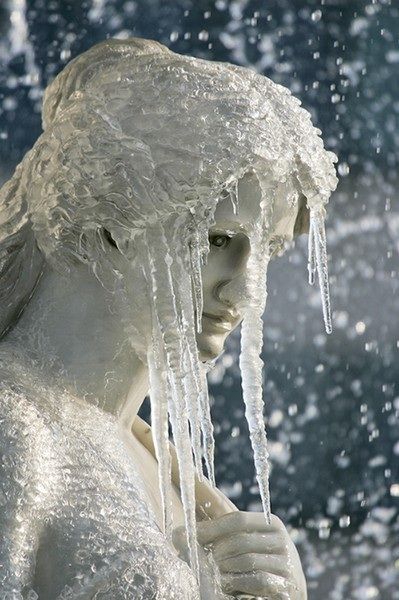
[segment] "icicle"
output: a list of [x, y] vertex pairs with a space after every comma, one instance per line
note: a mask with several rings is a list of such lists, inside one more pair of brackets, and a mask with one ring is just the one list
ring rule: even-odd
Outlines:
[[[215, 486], [214, 465], [214, 446], [213, 425], [211, 420], [206, 373], [201, 368], [194, 328], [193, 305], [190, 289], [180, 289], [180, 297], [182, 314], [185, 319], [185, 335], [187, 339], [187, 355], [189, 359], [189, 367], [185, 381], [186, 385], [186, 393], [192, 438], [192, 442], [196, 463], [198, 477], [202, 482], [203, 476], [202, 459], [199, 463], [198, 457], [203, 455], [211, 485]], [[191, 243], [190, 264], [186, 266], [192, 271], [192, 256], [203, 256], [208, 250], [208, 224], [203, 221], [197, 231], [197, 235]], [[183, 284], [188, 278], [183, 269], [175, 274], [175, 279]], [[199, 453], [197, 444], [200, 443], [199, 433], [202, 433], [202, 453]], [[201, 266], [197, 263], [199, 274]], [[200, 282], [202, 293], [202, 278]], [[178, 265], [182, 264], [177, 260]], [[202, 306], [200, 315], [202, 316]]]
[[171, 539], [173, 523], [171, 481], [171, 463], [169, 451], [168, 416], [168, 394], [165, 365], [162, 356], [160, 330], [155, 309], [155, 300], [157, 292], [156, 282], [152, 281], [152, 288], [152, 344], [149, 348], [147, 356], [149, 371], [151, 415], [154, 445], [157, 459], [163, 518], [163, 527], [167, 539]]
[[170, 380], [172, 391], [172, 396], [169, 403], [169, 410], [172, 427], [173, 436], [175, 443], [178, 460], [181, 494], [184, 511], [190, 559], [190, 565], [198, 582], [199, 582], [199, 570], [198, 555], [196, 543], [196, 515], [194, 475], [191, 448], [185, 404], [181, 392], [178, 377], [172, 372], [170, 375]]
[[[164, 353], [162, 348], [160, 327], [155, 307], [158, 290], [156, 281], [152, 280], [151, 308], [152, 322], [152, 342], [148, 350], [147, 357], [149, 372], [151, 415], [151, 421], [155, 451], [158, 464], [158, 471], [160, 486], [163, 521], [163, 528], [167, 539], [171, 542], [173, 525], [172, 498], [171, 469], [171, 461], [169, 449], [168, 410], [168, 398], [169, 394]], [[153, 267], [150, 255], [148, 264], [150, 271], [147, 276], [151, 282], [151, 271]]]
[[206, 373], [205, 369], [202, 366], [201, 370], [202, 388], [199, 396], [201, 416], [201, 427], [203, 439], [203, 452], [207, 470], [208, 477], [213, 487], [216, 487], [214, 468], [214, 451], [215, 447], [214, 436], [214, 431], [213, 424], [211, 419], [210, 406]]
[[[214, 462], [214, 454], [215, 442], [214, 444], [213, 425], [211, 419], [207, 380], [205, 371], [201, 368], [202, 366], [199, 360], [193, 353], [188, 353], [191, 359], [190, 366], [191, 366], [192, 380], [188, 381], [186, 386], [194, 385], [195, 395], [192, 400], [195, 404], [195, 417], [200, 426], [200, 430], [202, 434], [202, 455], [204, 456], [208, 477], [212, 485], [215, 487]], [[203, 480], [202, 461], [201, 463], [201, 469], [197, 468], [198, 479]]]
[[242, 376], [242, 384], [245, 407], [245, 414], [249, 429], [251, 443], [254, 454], [255, 469], [265, 517], [270, 525], [270, 516], [269, 469], [266, 433], [263, 417], [262, 376], [263, 361], [260, 357], [263, 343], [263, 319], [259, 316], [260, 310], [249, 310], [246, 314], [242, 324], [241, 339], [240, 368]]
[[201, 434], [199, 414], [199, 404], [198, 400], [199, 396], [199, 391], [195, 383], [193, 375], [193, 350], [190, 346], [185, 336], [183, 357], [184, 365], [184, 370], [187, 374], [184, 381], [186, 405], [190, 426], [190, 434], [191, 444], [195, 459], [196, 472], [199, 480], [203, 481], [202, 457], [201, 438]]
[[314, 243], [317, 269], [321, 296], [325, 329], [328, 334], [332, 331], [329, 285], [327, 257], [327, 248], [324, 221], [324, 209], [317, 208], [310, 211], [310, 231], [312, 231], [313, 243]]
[[312, 219], [310, 222], [308, 238], [308, 280], [310, 285], [313, 285], [315, 280], [316, 263], [315, 250], [315, 238], [314, 223]]
[[[186, 379], [186, 396], [190, 421], [191, 433], [195, 432], [195, 436], [192, 440], [193, 447], [196, 460], [197, 474], [200, 481], [203, 481], [202, 459], [199, 463], [197, 456], [204, 456], [208, 477], [215, 488], [214, 461], [214, 446], [213, 425], [211, 419], [206, 372], [202, 371], [198, 355], [195, 336], [191, 337], [188, 332], [188, 347], [187, 356], [189, 357], [190, 375]], [[202, 434], [202, 451], [199, 455], [197, 448], [198, 438], [198, 425]], [[194, 348], [194, 353], [190, 350]]]
[[[190, 282], [189, 273], [184, 270], [182, 261], [178, 259], [174, 266], [174, 274], [175, 280], [181, 282], [180, 294], [181, 310], [183, 318], [185, 351], [184, 356], [187, 360], [185, 371], [186, 402], [190, 423], [192, 445], [194, 453], [197, 473], [199, 480], [203, 480], [202, 454], [204, 454], [209, 476], [213, 474], [213, 461], [212, 444], [209, 439], [210, 430], [204, 401], [207, 397], [207, 382], [203, 380], [200, 371], [200, 363], [194, 327], [194, 319], [193, 302], [190, 285], [185, 284]], [[201, 431], [203, 436], [204, 444], [201, 452]], [[190, 271], [190, 263], [185, 266]], [[194, 252], [199, 256], [200, 252]]]
[[159, 320], [160, 330], [164, 344], [168, 369], [168, 379], [171, 391], [171, 396], [169, 402], [169, 411], [174, 441], [176, 446], [180, 479], [181, 494], [184, 511], [191, 568], [199, 582], [199, 566], [196, 539], [195, 483], [184, 386], [184, 367], [182, 359], [182, 336], [183, 332], [180, 326], [171, 270], [173, 259], [171, 255], [172, 248], [169, 247], [162, 225], [147, 228], [147, 245], [150, 255], [152, 288], [156, 287], [154, 282], [163, 293], [154, 295], [154, 309]]
[[173, 521], [172, 504], [171, 475], [171, 462], [169, 448], [168, 419], [168, 397], [167, 382], [165, 366], [162, 362], [160, 354], [159, 342], [156, 336], [160, 332], [154, 325], [153, 332], [152, 347], [150, 347], [147, 355], [149, 371], [151, 411], [151, 420], [156, 457], [158, 462], [158, 470], [161, 496], [163, 520], [163, 528], [167, 539], [171, 542], [172, 538]]
[[267, 295], [266, 286], [266, 276], [269, 254], [266, 248], [268, 237], [268, 216], [266, 212], [266, 203], [261, 201], [262, 221], [251, 242], [252, 248], [247, 264], [249, 301], [244, 316], [241, 333], [241, 349], [239, 361], [242, 378], [243, 397], [245, 405], [245, 414], [249, 429], [251, 443], [254, 454], [254, 460], [256, 473], [263, 509], [267, 523], [270, 523], [271, 514], [269, 484], [269, 469], [267, 443], [263, 414], [263, 398], [262, 375], [263, 362], [261, 358], [263, 343], [263, 322], [262, 318], [265, 308]]
[[202, 287], [201, 264], [202, 260], [200, 251], [199, 234], [198, 229], [194, 233], [194, 238], [190, 244], [190, 249], [191, 275], [194, 293], [196, 320], [196, 329], [199, 334], [202, 330], [203, 293]]
[[236, 179], [230, 193], [230, 197], [234, 214], [237, 215], [239, 214], [238, 190], [238, 179]]

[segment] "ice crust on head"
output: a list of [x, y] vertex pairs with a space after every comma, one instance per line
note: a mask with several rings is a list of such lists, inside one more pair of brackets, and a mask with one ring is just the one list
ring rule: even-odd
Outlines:
[[192, 569], [199, 575], [195, 541], [195, 473], [202, 478], [202, 455], [213, 483], [213, 439], [204, 366], [200, 361], [194, 335], [200, 329], [202, 302], [201, 268], [209, 250], [208, 233], [218, 201], [224, 193], [230, 193], [235, 211], [239, 211], [237, 181], [248, 171], [255, 173], [262, 186], [262, 220], [253, 234], [248, 270], [248, 299], [242, 329], [241, 367], [244, 399], [259, 485], [266, 518], [270, 516], [266, 438], [262, 410], [262, 317], [266, 301], [266, 273], [274, 190], [283, 182], [288, 189], [287, 205], [298, 204], [300, 196], [305, 195], [311, 215], [311, 271], [318, 270], [326, 328], [330, 327], [324, 220], [324, 206], [336, 184], [333, 153], [325, 151], [319, 131], [312, 125], [309, 114], [287, 89], [246, 68], [179, 55], [156, 42], [141, 39], [105, 41], [73, 60], [45, 91], [43, 114], [43, 133], [1, 192], [0, 217], [0, 269], [13, 269], [13, 256], [6, 248], [10, 238], [21, 253], [27, 233], [32, 231], [40, 251], [57, 269], [68, 272], [76, 260], [88, 263], [100, 281], [110, 274], [121, 279], [107, 253], [104, 229], [110, 232], [121, 253], [130, 264], [144, 269], [153, 326], [143, 353], [149, 365], [154, 438], [159, 467], [165, 529], [169, 536], [171, 527], [170, 472], [167, 425], [169, 417], [177, 450]]

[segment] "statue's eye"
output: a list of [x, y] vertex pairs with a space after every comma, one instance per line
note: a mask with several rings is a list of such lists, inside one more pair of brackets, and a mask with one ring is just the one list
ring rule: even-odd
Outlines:
[[220, 234], [215, 234], [217, 235], [211, 235], [209, 239], [211, 244], [218, 247], [226, 247], [229, 243], [231, 239], [229, 236]]
[[117, 248], [117, 245], [110, 232], [104, 228], [103, 230], [104, 234], [104, 236], [110, 244], [116, 248]]

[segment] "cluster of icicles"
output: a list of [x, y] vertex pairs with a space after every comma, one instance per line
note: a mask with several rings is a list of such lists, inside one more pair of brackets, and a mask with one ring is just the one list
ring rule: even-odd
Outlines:
[[[178, 460], [181, 494], [184, 511], [191, 566], [199, 582], [199, 569], [196, 542], [195, 474], [201, 482], [204, 477], [202, 458], [204, 459], [209, 481], [215, 487], [213, 426], [211, 419], [206, 375], [207, 367], [199, 360], [195, 331], [201, 332], [202, 294], [201, 268], [207, 259], [209, 222], [204, 221], [191, 233], [189, 258], [180, 255], [172, 243], [173, 235], [168, 239], [167, 230], [159, 223], [147, 229], [148, 264], [146, 268], [152, 299], [152, 316], [153, 320], [152, 343], [148, 351], [152, 429], [158, 465], [163, 514], [164, 531], [170, 541], [172, 532], [171, 461], [169, 450], [168, 424], [170, 419]], [[247, 265], [247, 298], [241, 332], [240, 365], [245, 413], [249, 429], [259, 490], [266, 520], [270, 523], [269, 470], [266, 434], [263, 415], [262, 370], [263, 318], [266, 302], [266, 275], [269, 258], [268, 249], [268, 216], [267, 202], [261, 202], [262, 217], [251, 241], [252, 248]], [[331, 332], [331, 322], [323, 203], [310, 208], [309, 257], [309, 281], [313, 284], [317, 270], [320, 287], [326, 332]], [[239, 210], [237, 199], [234, 210]]]

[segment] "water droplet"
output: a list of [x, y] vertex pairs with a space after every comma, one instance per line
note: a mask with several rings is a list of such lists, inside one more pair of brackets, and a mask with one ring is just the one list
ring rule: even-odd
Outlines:
[[344, 176], [348, 175], [350, 171], [350, 167], [349, 166], [346, 162], [343, 162], [338, 165], [338, 171], [339, 175]]
[[360, 321], [356, 323], [355, 328], [356, 332], [358, 335], [362, 335], [365, 331], [366, 327], [365, 323], [361, 321]]
[[335, 104], [339, 102], [340, 102], [341, 98], [340, 94], [336, 93], [331, 96], [331, 101], [334, 105]]
[[198, 39], [201, 41], [208, 41], [209, 37], [209, 33], [205, 30], [202, 30], [198, 35]]
[[322, 539], [328, 539], [330, 535], [330, 528], [328, 527], [320, 527], [319, 530], [319, 538]]
[[321, 20], [322, 16], [322, 12], [321, 10], [317, 10], [313, 12], [312, 12], [311, 16], [311, 20], [315, 22], [319, 22]]
[[350, 516], [348, 515], [344, 515], [340, 517], [339, 521], [339, 525], [341, 528], [345, 528], [349, 526], [350, 524]]
[[395, 483], [390, 486], [390, 495], [394, 497], [399, 497], [399, 483]]

